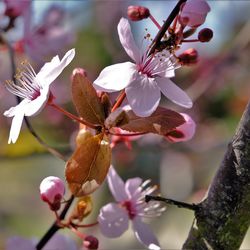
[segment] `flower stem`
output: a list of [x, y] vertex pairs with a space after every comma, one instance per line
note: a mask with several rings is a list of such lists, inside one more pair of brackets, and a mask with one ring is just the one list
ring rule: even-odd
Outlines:
[[113, 107], [112, 108], [111, 112], [114, 112], [119, 106], [120, 108], [120, 106], [124, 100], [126, 96], [126, 94], [124, 90], [122, 91], [121, 92], [118, 97]]
[[151, 19], [153, 23], [157, 26], [158, 29], [161, 29], [161, 26], [151, 14], [150, 14], [149, 18]]
[[199, 207], [199, 206], [195, 204], [191, 204], [183, 202], [178, 201], [171, 199], [165, 198], [158, 196], [154, 196], [146, 195], [145, 197], [145, 201], [148, 202], [151, 200], [160, 201], [162, 201], [168, 204], [177, 206], [177, 207], [181, 208], [185, 208], [190, 210], [197, 211]]
[[75, 228], [83, 228], [92, 227], [98, 225], [98, 222], [93, 222], [95, 223], [88, 224], [84, 224], [80, 225], [82, 224], [78, 225], [80, 224], [71, 223], [71, 225]]
[[178, 14], [180, 10], [181, 5], [187, 1], [188, 0], [179, 0], [179, 1], [175, 7], [172, 11], [167, 19], [164, 23], [161, 28], [152, 42], [150, 52], [149, 50], [149, 54], [152, 54], [155, 50], [159, 44], [162, 38], [165, 34], [168, 29], [175, 18]]
[[[62, 227], [58, 226], [58, 218], [52, 225], [49, 229], [41, 239], [36, 246], [36, 248], [37, 250], [41, 250], [47, 243], [52, 237], [52, 236]], [[74, 196], [72, 195], [68, 202], [65, 206], [60, 215], [59, 216], [59, 220], [63, 220], [65, 217], [74, 199]]]
[[52, 102], [52, 103], [50, 102], [47, 104], [54, 108], [58, 111], [62, 113], [71, 119], [76, 121], [89, 127], [93, 129], [95, 129], [99, 127], [99, 126], [94, 125], [86, 121], [85, 121], [78, 117], [67, 111], [61, 107]]
[[183, 43], [184, 42], [199, 42], [199, 40], [197, 39], [188, 39], [180, 41]]
[[131, 133], [114, 133], [109, 131], [108, 133], [111, 135], [118, 136], [130, 137], [131, 136], [137, 136], [146, 134], [146, 132]]

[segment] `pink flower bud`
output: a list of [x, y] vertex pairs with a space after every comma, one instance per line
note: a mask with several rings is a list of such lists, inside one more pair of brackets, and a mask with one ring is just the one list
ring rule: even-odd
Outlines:
[[90, 236], [86, 236], [83, 242], [83, 246], [88, 249], [98, 249], [99, 243], [98, 239], [96, 237], [89, 235]]
[[208, 42], [212, 39], [213, 35], [213, 31], [212, 30], [208, 28], [205, 28], [201, 30], [200, 31], [198, 34], [198, 38], [200, 42]]
[[180, 64], [185, 65], [189, 65], [196, 64], [198, 61], [198, 54], [197, 50], [194, 49], [194, 48], [190, 48], [188, 49], [178, 56]]
[[180, 15], [180, 22], [185, 25], [187, 25], [191, 27], [197, 27], [204, 23], [208, 12], [210, 11], [210, 8], [208, 4], [205, 0], [188, 0], [183, 6]]
[[4, 14], [9, 17], [11, 18], [15, 18], [21, 15], [28, 9], [31, 3], [31, 1], [29, 0], [24, 0], [20, 1], [14, 0], [4, 0], [5, 6], [6, 7], [5, 12]]
[[127, 12], [128, 17], [133, 21], [140, 21], [140, 20], [148, 18], [150, 16], [150, 12], [148, 8], [141, 6], [129, 6]]
[[65, 188], [64, 183], [60, 178], [52, 176], [51, 176], [44, 178], [40, 185], [40, 191], [41, 199], [45, 202], [47, 202], [50, 206], [51, 210], [55, 211], [59, 209], [61, 200], [65, 192]]
[[180, 113], [183, 117], [185, 119], [185, 123], [181, 125], [175, 129], [166, 134], [165, 136], [169, 141], [174, 142], [178, 142], [190, 140], [193, 136], [195, 132], [196, 125], [195, 123], [190, 116], [184, 113]]
[[81, 68], [75, 68], [72, 73], [72, 76], [75, 76], [76, 74], [80, 74], [84, 76], [85, 77], [87, 77], [87, 73], [85, 69]]

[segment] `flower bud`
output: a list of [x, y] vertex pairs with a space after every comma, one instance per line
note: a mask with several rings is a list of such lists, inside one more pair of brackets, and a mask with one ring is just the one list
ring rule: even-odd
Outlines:
[[40, 192], [41, 198], [43, 201], [48, 203], [51, 209], [51, 210], [55, 211], [60, 209], [60, 203], [63, 196], [65, 192], [65, 187], [63, 182], [60, 178], [52, 176], [51, 176], [44, 178], [40, 185]]
[[17, 18], [19, 16], [24, 14], [24, 13], [29, 7], [31, 3], [31, 1], [29, 0], [16, 1], [10, 0], [4, 0], [5, 6], [6, 7], [5, 10], [4, 14], [9, 17], [12, 18]]
[[185, 123], [177, 127], [173, 130], [169, 132], [165, 135], [166, 139], [167, 139], [172, 142], [177, 142], [186, 141], [190, 140], [193, 136], [195, 132], [196, 125], [195, 123], [190, 116], [184, 113], [180, 113], [183, 117], [185, 119]]
[[98, 239], [95, 237], [91, 235], [87, 236], [86, 236], [83, 242], [83, 246], [88, 249], [98, 249], [99, 243]]
[[190, 48], [188, 49], [178, 56], [180, 64], [185, 65], [189, 65], [196, 64], [198, 60], [198, 54], [197, 50], [194, 49], [194, 48]]
[[201, 42], [208, 42], [212, 39], [213, 35], [213, 31], [212, 30], [208, 28], [205, 28], [201, 30], [200, 31], [198, 34], [198, 40]]
[[141, 6], [129, 6], [127, 12], [128, 17], [133, 21], [140, 21], [140, 20], [148, 18], [150, 16], [150, 12], [148, 8]]
[[80, 74], [85, 77], [87, 77], [87, 73], [86, 70], [85, 70], [82, 68], [75, 68], [73, 71], [71, 76], [71, 80], [73, 80], [73, 78], [76, 74]]
[[208, 12], [210, 11], [210, 8], [208, 4], [205, 0], [188, 0], [183, 6], [180, 15], [180, 21], [182, 24], [187, 25], [191, 27], [197, 27], [204, 23]]

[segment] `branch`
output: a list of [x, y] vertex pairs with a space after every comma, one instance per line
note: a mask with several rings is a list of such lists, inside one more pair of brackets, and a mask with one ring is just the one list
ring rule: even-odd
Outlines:
[[241, 119], [235, 134], [231, 142], [229, 143], [227, 151], [221, 164], [212, 182], [206, 199], [199, 204], [199, 210], [196, 211], [195, 216], [195, 221], [190, 231], [187, 239], [183, 246], [183, 249], [223, 249], [232, 250], [239, 249], [250, 224], [250, 138], [250, 102], [249, 102]]

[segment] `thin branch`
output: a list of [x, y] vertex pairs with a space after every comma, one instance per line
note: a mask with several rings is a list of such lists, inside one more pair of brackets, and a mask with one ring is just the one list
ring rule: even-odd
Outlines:
[[183, 202], [178, 201], [171, 199], [165, 198], [158, 196], [154, 196], [146, 195], [145, 197], [145, 201], [148, 202], [152, 200], [165, 202], [167, 204], [173, 205], [178, 207], [181, 208], [190, 209], [188, 210], [197, 211], [199, 208], [199, 206], [195, 204], [191, 204]]

